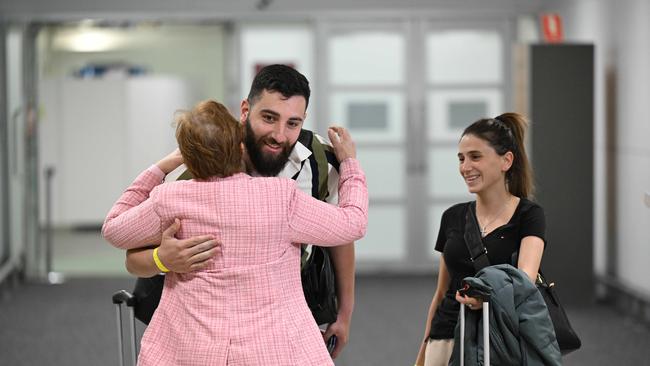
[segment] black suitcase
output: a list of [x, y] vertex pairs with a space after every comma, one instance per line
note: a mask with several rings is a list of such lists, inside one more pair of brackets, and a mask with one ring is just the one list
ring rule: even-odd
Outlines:
[[150, 321], [156, 308], [157, 308], [164, 283], [164, 275], [160, 274], [150, 278], [138, 278], [132, 293], [125, 290], [120, 290], [113, 294], [112, 301], [116, 308], [118, 338], [119, 366], [125, 366], [124, 345], [124, 335], [122, 319], [122, 304], [128, 309], [128, 324], [131, 343], [131, 365], [135, 366], [137, 364], [138, 344], [135, 325], [136, 319], [147, 325]]

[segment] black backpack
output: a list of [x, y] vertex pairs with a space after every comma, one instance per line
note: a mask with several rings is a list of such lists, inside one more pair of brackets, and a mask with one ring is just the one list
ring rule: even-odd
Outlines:
[[[333, 323], [337, 320], [338, 307], [336, 287], [335, 269], [330, 257], [329, 252], [325, 247], [311, 246], [309, 252], [303, 244], [301, 266], [301, 277], [304, 295], [307, 303], [317, 324]], [[328, 186], [328, 164], [331, 164], [338, 172], [339, 164], [330, 146], [324, 145], [314, 135], [311, 131], [302, 130], [298, 140], [313, 153], [308, 159], [312, 172], [312, 197], [325, 201], [329, 195]], [[292, 178], [297, 180], [300, 171]]]

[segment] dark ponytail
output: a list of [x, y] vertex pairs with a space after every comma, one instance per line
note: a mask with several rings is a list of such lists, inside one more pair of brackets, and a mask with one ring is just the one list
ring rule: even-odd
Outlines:
[[533, 172], [528, 159], [524, 143], [525, 135], [528, 124], [527, 120], [521, 115], [517, 113], [505, 113], [493, 119], [482, 119], [475, 122], [464, 130], [462, 136], [470, 134], [480, 138], [488, 142], [493, 149], [501, 156], [511, 150], [514, 157], [512, 166], [506, 173], [506, 182], [508, 191], [515, 196], [523, 198], [532, 198], [534, 194]]

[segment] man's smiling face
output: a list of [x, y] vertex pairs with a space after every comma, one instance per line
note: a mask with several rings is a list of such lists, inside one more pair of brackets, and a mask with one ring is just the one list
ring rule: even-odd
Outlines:
[[288, 160], [290, 153], [297, 141], [306, 115], [306, 99], [301, 96], [284, 97], [281, 93], [264, 90], [258, 98], [250, 103], [246, 100], [242, 102], [241, 113], [241, 120], [246, 126], [245, 146], [253, 168], [258, 174], [265, 176], [276, 176], [281, 171]]

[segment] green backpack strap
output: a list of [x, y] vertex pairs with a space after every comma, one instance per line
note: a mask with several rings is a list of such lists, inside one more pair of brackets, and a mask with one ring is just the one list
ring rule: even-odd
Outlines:
[[193, 177], [189, 170], [185, 170], [177, 179], [177, 181], [184, 180], [188, 180], [193, 179]]
[[[332, 323], [336, 321], [338, 309], [335, 268], [330, 256], [328, 248], [312, 246], [309, 254], [305, 249], [306, 245], [303, 244], [301, 250], [301, 279], [305, 298], [314, 318], [318, 324]], [[328, 183], [329, 163], [337, 170], [339, 165], [330, 146], [324, 144], [310, 131], [302, 130], [300, 136], [307, 137], [306, 141], [301, 141], [312, 153], [308, 159], [312, 173], [312, 197], [325, 201], [329, 196]]]
[[315, 161], [316, 169], [312, 166], [312, 173], [316, 178], [313, 183], [316, 183], [317, 191], [312, 195], [320, 200], [325, 201], [329, 195], [328, 186], [328, 163], [325, 154], [325, 147], [315, 135], [312, 139], [312, 144], [311, 148], [313, 160]]
[[[324, 144], [316, 137], [312, 131], [306, 130], [301, 130], [298, 140], [301, 144], [308, 148], [312, 153], [307, 160], [309, 162], [312, 174], [312, 189], [311, 193], [312, 197], [324, 201], [329, 197], [328, 182], [328, 161], [332, 158], [327, 158], [330, 154], [336, 164], [332, 164], [338, 169], [338, 164], [330, 146]], [[307, 261], [308, 255], [305, 249], [307, 245], [303, 244], [301, 250], [301, 269]], [[293, 179], [297, 179], [300, 171], [294, 175]], [[301, 170], [305, 162], [304, 160], [301, 166]]]
[[308, 148], [313, 154], [308, 158], [312, 173], [312, 197], [325, 201], [329, 197], [328, 182], [329, 173], [328, 164], [331, 164], [337, 171], [339, 166], [331, 146], [324, 144], [309, 130], [301, 130], [298, 141]]

